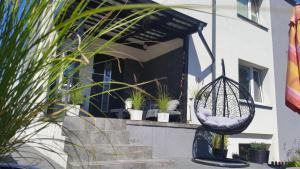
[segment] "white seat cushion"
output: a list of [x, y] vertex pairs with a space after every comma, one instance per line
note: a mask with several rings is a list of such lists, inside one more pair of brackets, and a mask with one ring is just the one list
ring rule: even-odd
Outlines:
[[224, 127], [229, 128], [237, 125], [244, 122], [248, 117], [249, 116], [244, 116], [239, 118], [235, 118], [221, 117], [214, 116], [210, 116], [206, 118], [208, 119], [203, 122], [207, 125], [213, 126], [216, 127]]
[[199, 109], [197, 113], [197, 116], [204, 121], [206, 121], [208, 117], [212, 116], [212, 111], [210, 109], [200, 108]]
[[175, 111], [177, 108], [180, 102], [177, 100], [172, 100], [168, 102], [168, 111]]

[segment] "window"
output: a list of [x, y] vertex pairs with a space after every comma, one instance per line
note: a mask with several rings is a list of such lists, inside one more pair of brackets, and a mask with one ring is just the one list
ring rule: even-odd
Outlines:
[[[247, 66], [241, 65], [239, 65], [239, 83], [246, 89], [247, 89], [254, 99], [255, 102], [259, 102], [261, 103], [263, 102], [262, 91], [262, 70], [255, 68]], [[239, 96], [240, 99], [246, 99], [244, 94], [240, 93]]]
[[262, 0], [237, 0], [237, 10], [238, 14], [243, 16], [255, 22], [259, 22], [259, 10]]

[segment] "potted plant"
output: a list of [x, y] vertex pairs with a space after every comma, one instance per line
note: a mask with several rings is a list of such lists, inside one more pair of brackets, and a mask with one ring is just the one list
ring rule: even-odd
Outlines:
[[134, 90], [131, 95], [132, 107], [134, 109], [130, 109], [128, 110], [130, 115], [130, 119], [133, 120], [142, 120], [143, 110], [142, 112], [141, 108], [145, 100], [143, 93], [137, 90]]
[[269, 157], [268, 145], [264, 143], [252, 143], [250, 144], [249, 153], [249, 161], [256, 163], [268, 163]]
[[159, 90], [158, 94], [157, 103], [159, 108], [159, 112], [157, 114], [157, 120], [160, 122], [169, 122], [169, 112], [168, 114], [169, 101], [171, 100], [169, 96], [168, 97], [167, 88], [166, 86], [164, 87], [160, 87]]
[[67, 105], [67, 111], [66, 115], [69, 116], [79, 116], [81, 106], [85, 98], [84, 99], [84, 95], [83, 95], [81, 90], [76, 90], [70, 93], [70, 103], [72, 104]]
[[232, 158], [237, 160], [240, 159], [239, 154], [237, 153], [233, 153], [232, 156]]
[[219, 159], [223, 159], [227, 157], [227, 156], [228, 148], [227, 150], [228, 144], [228, 136], [224, 136], [224, 150], [222, 147], [222, 135], [217, 134], [213, 134], [212, 138], [213, 154], [215, 157]]

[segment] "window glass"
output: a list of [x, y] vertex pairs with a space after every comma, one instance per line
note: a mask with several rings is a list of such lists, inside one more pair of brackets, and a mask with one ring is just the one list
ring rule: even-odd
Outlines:
[[242, 15], [243, 16], [248, 18], [248, 0], [238, 0], [237, 3], [237, 10], [238, 14]]
[[261, 0], [237, 0], [237, 10], [238, 14], [239, 14], [247, 18], [252, 20], [253, 21], [258, 22], [259, 20], [259, 10], [261, 2]]
[[260, 71], [256, 69], [254, 69], [253, 72], [253, 77], [254, 85], [253, 83], [254, 87], [253, 85], [254, 89], [254, 98], [255, 102], [262, 102], [262, 98], [261, 83], [261, 71]]
[[256, 21], [254, 22], [258, 22], [258, 18], [259, 6], [257, 5], [259, 5], [257, 0], [251, 0], [251, 20]]
[[[250, 88], [251, 90], [250, 85], [251, 79], [250, 68], [243, 66], [239, 65], [239, 82], [243, 87], [249, 91], [249, 93], [251, 93]], [[239, 97], [241, 99], [247, 99], [244, 94], [240, 92]]]
[[107, 112], [108, 112], [109, 108], [109, 96], [111, 96], [107, 93], [104, 93], [109, 91], [111, 87], [111, 83], [110, 83], [112, 79], [112, 62], [105, 62], [103, 77], [103, 90], [104, 94], [102, 94], [101, 105], [101, 107], [102, 111]]

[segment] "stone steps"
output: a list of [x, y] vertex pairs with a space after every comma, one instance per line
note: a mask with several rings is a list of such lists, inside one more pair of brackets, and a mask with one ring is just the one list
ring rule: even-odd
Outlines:
[[126, 130], [126, 121], [121, 119], [115, 119], [103, 118], [83, 117], [70, 116], [66, 116], [64, 119], [64, 121], [63, 125], [65, 130], [79, 130], [87, 131], [97, 130], [95, 131], [104, 130]]
[[170, 160], [146, 159], [148, 160], [123, 160], [103, 161], [83, 162], [72, 162], [68, 163], [68, 169], [116, 169], [174, 169], [174, 162]]
[[122, 130], [97, 130], [99, 131], [93, 130], [77, 130], [65, 131], [64, 129], [63, 134], [63, 135], [67, 137], [66, 140], [72, 142], [72, 143], [81, 145], [84, 144], [129, 144], [129, 135], [128, 131]]
[[64, 150], [68, 155], [68, 164], [67, 169], [140, 169], [172, 169], [173, 162], [169, 160], [164, 160], [152, 159], [152, 147], [149, 146], [130, 144], [130, 138], [129, 133], [126, 129], [126, 120], [118, 119], [97, 118], [77, 117], [70, 117], [66, 116], [63, 125], [63, 135], [66, 136], [66, 142]]
[[66, 145], [65, 148], [65, 153], [66, 151], [69, 157], [69, 159], [68, 160], [73, 162], [84, 161], [94, 161], [115, 160], [124, 160], [145, 159], [151, 159], [152, 157], [152, 147], [150, 146], [137, 145], [127, 144], [118, 145], [112, 144], [105, 145], [103, 144], [86, 144], [82, 146]]

